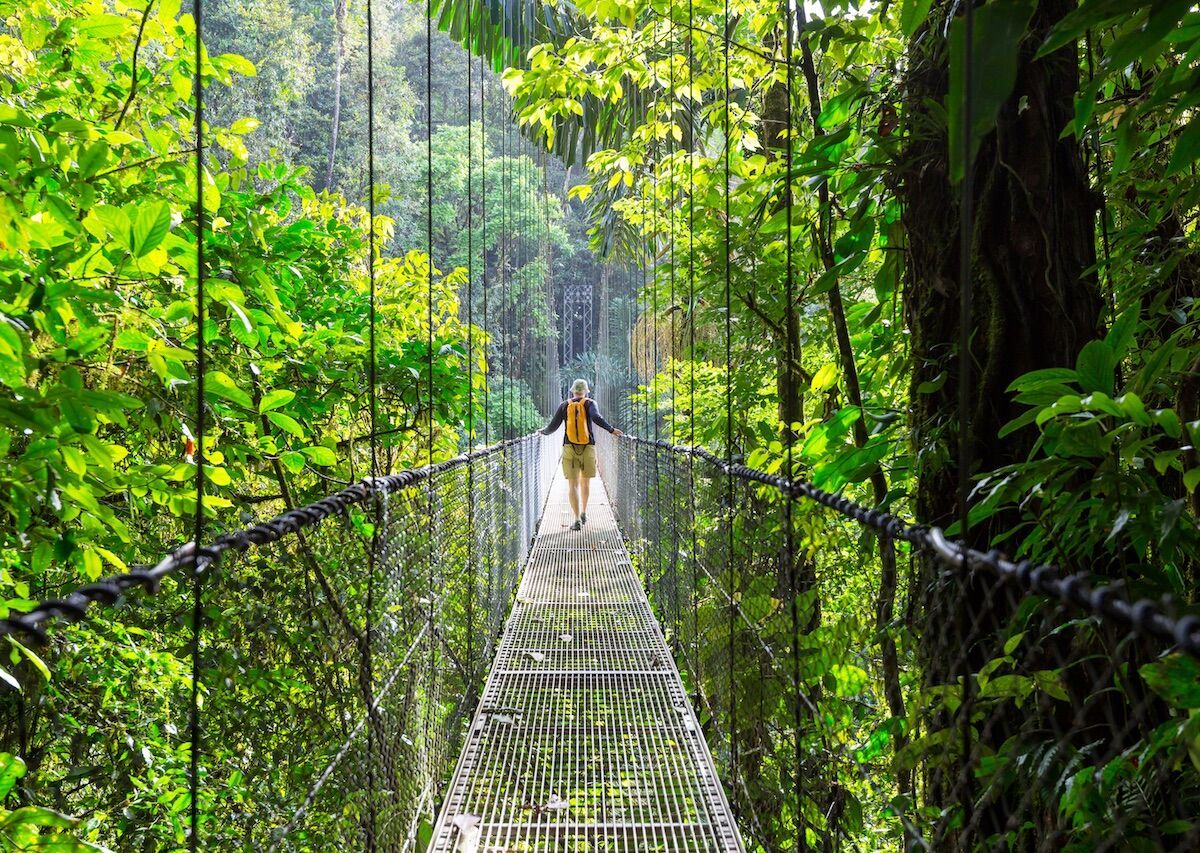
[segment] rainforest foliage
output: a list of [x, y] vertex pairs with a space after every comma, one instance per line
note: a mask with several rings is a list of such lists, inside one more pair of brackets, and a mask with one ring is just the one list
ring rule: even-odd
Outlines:
[[[1000, 0], [976, 4], [969, 138], [975, 215], [968, 245], [974, 298], [967, 379], [962, 378], [959, 317], [965, 33], [961, 2], [808, 3], [598, 2], [576, 4], [583, 26], [530, 46], [527, 63], [504, 74], [522, 124], [565, 157], [581, 156], [590, 175], [569, 193], [593, 207], [595, 246], [615, 247], [649, 270], [630, 347], [641, 382], [639, 431], [742, 456], [752, 467], [790, 473], [868, 503], [959, 530], [958, 469], [966, 447], [972, 543], [1122, 582], [1130, 594], [1196, 603], [1200, 469], [1200, 349], [1196, 335], [1200, 16], [1187, 2]], [[937, 598], [939, 567], [810, 515], [803, 525], [810, 590], [798, 609], [816, 622], [805, 643], [862, 650], [849, 666], [834, 652], [805, 675], [826, 722], [805, 733], [805, 778], [821, 775], [795, 814], [789, 803], [789, 687], [763, 681], [764, 661], [750, 653], [730, 686], [721, 666], [692, 667], [701, 694], [711, 696], [718, 748], [742, 743], [736, 801], [760, 818], [749, 835], [765, 849], [791, 849], [800, 830], [816, 848], [853, 837], [868, 848], [900, 845], [901, 815], [964, 821], [934, 780], [936, 765], [966, 761], [947, 722], [956, 709], [929, 686], [957, 683], [954, 606]], [[964, 637], [987, 712], [972, 720], [987, 757], [973, 770], [982, 815], [1006, 810], [1016, 848], [1027, 828], [1064, 822], [1081, 850], [1118, 836], [1122, 847], [1151, 850], [1177, 843], [1187, 820], [1158, 835], [1153, 805], [1197, 795], [1196, 670], [1186, 661], [1146, 654], [1125, 665], [1143, 677], [1114, 687], [1126, 704], [1156, 693], [1173, 703], [1135, 744], [1109, 756], [1078, 736], [1066, 746], [1045, 730], [1066, 708], [1087, 708], [1095, 674], [1082, 663], [1104, 643], [1084, 635], [1051, 666], [1032, 628], [1034, 610], [992, 602], [990, 643]], [[708, 586], [705, 646], [788, 648], [788, 630], [770, 619], [778, 607], [783, 569], [760, 519], [736, 529], [734, 566]], [[729, 692], [778, 710], [767, 719], [721, 710]], [[731, 589], [758, 626], [744, 629], [717, 618]], [[674, 556], [648, 566], [651, 581], [667, 582]], [[700, 537], [724, 533], [718, 503]], [[830, 742], [830, 729], [856, 746], [853, 760]]]
[[[194, 501], [197, 336], [208, 351], [205, 509], [214, 530], [230, 530], [369, 475], [369, 267], [375, 271], [380, 467], [396, 471], [481, 441], [528, 431], [556, 397], [562, 293], [575, 282], [596, 286], [594, 352], [562, 369], [595, 379], [606, 407], [629, 414], [634, 432], [698, 444], [954, 531], [965, 399], [972, 544], [1121, 581], [1132, 595], [1197, 604], [1200, 567], [1199, 183], [1200, 15], [1187, 0], [987, 0], [976, 5], [970, 147], [976, 216], [967, 238], [976, 301], [964, 384], [958, 313], [964, 66], [963, 4], [952, 0], [835, 0], [797, 5], [749, 0], [594, 0], [536, 5], [445, 0], [430, 5], [443, 34], [426, 44], [424, 8], [375, 6], [375, 78], [366, 80], [364, 0], [222, 0], [204, 6], [205, 163], [197, 181], [192, 13], [176, 0], [0, 1], [0, 600], [11, 612], [162, 554], [189, 538]], [[936, 567], [812, 515], [799, 520], [813, 583], [799, 609], [810, 617], [804, 648], [856, 648], [858, 658], [804, 669], [821, 721], [804, 734], [805, 770], [816, 781], [793, 809], [788, 798], [790, 701], [753, 659], [723, 687], [689, 671], [695, 690], [753, 695], [773, 725], [738, 734], [761, 749], [730, 757], [765, 816], [746, 841], [768, 851], [807, 843], [898, 849], [905, 816], [948, 808], [922, 774], [932, 760], [956, 760], [926, 688], [958, 677], [920, 640], [947, 616], [931, 595]], [[178, 849], [186, 840], [188, 651], [179, 645], [180, 593], [170, 588], [170, 607], [123, 610], [121, 621], [74, 628], [46, 653], [6, 638], [0, 843], [19, 849]], [[1165, 781], [1142, 771], [1168, 754], [1178, 797], [1200, 797], [1200, 692], [1194, 665], [1177, 656], [1142, 656], [1121, 689], [1162, 699], [1156, 727], [1103, 764], [1000, 729], [978, 774], [1047, 788], [1041, 806], [1075, 829], [1068, 842], [1086, 850], [1114, 829], [1109, 803], [1160, 795]], [[1068, 701], [1085, 642], [1065, 665], [1045, 669], [1022, 657], [1022, 613], [997, 616], [998, 655], [976, 663], [975, 682], [1020, 712]], [[778, 609], [776, 529], [761, 519], [745, 536], [739, 598], [777, 648], [791, 640], [766, 618]], [[206, 206], [204, 327], [197, 329], [196, 195]], [[1154, 849], [1145, 822], [1122, 821], [1121, 848]], [[373, 87], [375, 185], [369, 187], [366, 88]], [[702, 536], [720, 532], [720, 506], [703, 502]], [[212, 615], [237, 631], [236, 606]], [[702, 604], [716, 614], [724, 577]]]
[[[0, 36], [0, 154], [5, 175], [0, 210], [0, 598], [11, 611], [137, 564], [151, 563], [189, 537], [195, 508], [196, 196], [202, 193], [209, 224], [205, 245], [206, 514], [218, 532], [301, 505], [368, 474], [368, 263], [373, 253], [376, 305], [377, 420], [382, 470], [399, 470], [479, 441], [528, 431], [537, 414], [528, 384], [534, 360], [517, 349], [554, 336], [554, 311], [545, 294], [552, 266], [586, 250], [528, 145], [519, 143], [494, 75], [467, 124], [464, 53], [445, 38], [434, 44], [435, 56], [454, 60], [454, 82], [434, 105], [432, 235], [428, 234], [424, 122], [415, 119], [426, 70], [400, 64], [424, 30], [418, 13], [403, 6], [387, 17], [386, 84], [380, 84], [377, 145], [389, 148], [377, 175], [373, 242], [366, 203], [363, 8], [276, 4], [208, 4], [202, 74], [206, 103], [204, 170], [197, 188], [192, 14], [177, 3], [50, 2], [4, 4]], [[8, 637], [4, 680], [26, 713], [4, 736], [3, 796], [15, 811], [3, 819], [5, 845], [48, 844], [68, 822], [43, 807], [87, 817], [75, 835], [122, 849], [168, 849], [182, 843], [187, 757], [178, 737], [187, 698], [187, 652], [169, 639], [178, 615], [168, 609], [94, 632], [84, 626], [70, 641], [79, 654], [45, 656]], [[478, 277], [488, 265], [492, 301], [466, 306], [468, 268]], [[487, 392], [487, 363], [505, 374]], [[346, 78], [340, 93], [333, 90], [335, 65]], [[467, 196], [476, 201], [469, 240]]]

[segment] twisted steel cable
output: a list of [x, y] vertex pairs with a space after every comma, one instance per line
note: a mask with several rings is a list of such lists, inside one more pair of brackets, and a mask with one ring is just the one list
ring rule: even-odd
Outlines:
[[158, 594], [164, 578], [192, 565], [202, 575], [228, 552], [239, 553], [274, 542], [314, 526], [330, 516], [344, 514], [349, 507], [371, 501], [424, 482], [446, 472], [467, 466], [472, 462], [536, 440], [538, 433], [511, 439], [436, 463], [386, 476], [368, 478], [307, 505], [290, 510], [274, 518], [218, 537], [198, 548], [194, 542], [189, 542], [173, 551], [152, 567], [140, 567], [85, 585], [62, 597], [44, 600], [29, 611], [0, 620], [0, 635], [23, 635], [43, 644], [48, 639], [47, 628], [54, 622], [76, 622], [85, 618], [91, 604], [115, 605], [130, 589], [140, 588], [150, 595]]
[[679, 445], [627, 435], [620, 438], [644, 446], [701, 459], [733, 478], [772, 487], [788, 499], [810, 501], [824, 506], [893, 541], [905, 541], [918, 550], [939, 560], [949, 572], [967, 573], [982, 571], [1013, 584], [1025, 595], [1043, 595], [1144, 636], [1171, 644], [1200, 661], [1200, 617], [1190, 613], [1179, 617], [1169, 616], [1170, 602], [1164, 605], [1145, 599], [1131, 601], [1120, 589], [1118, 583], [1094, 583], [1089, 572], [1079, 572], [1063, 575], [1057, 566], [1024, 560], [1013, 561], [997, 549], [981, 551], [949, 538], [941, 528], [912, 523], [886, 511], [868, 507], [841, 494], [827, 491], [806, 482], [762, 471], [714, 454], [702, 447]]

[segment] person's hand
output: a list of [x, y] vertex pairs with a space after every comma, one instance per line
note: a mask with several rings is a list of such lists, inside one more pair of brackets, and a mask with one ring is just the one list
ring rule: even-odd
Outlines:
[[614, 429], [613, 431], [613, 435], [618, 438], [624, 435], [623, 431], [619, 429]]

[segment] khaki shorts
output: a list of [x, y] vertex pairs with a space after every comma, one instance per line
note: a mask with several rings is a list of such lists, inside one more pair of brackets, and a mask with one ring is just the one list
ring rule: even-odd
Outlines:
[[597, 464], [596, 449], [594, 445], [573, 445], [568, 443], [563, 446], [562, 459], [562, 468], [565, 478], [570, 479], [581, 473], [588, 478], [596, 477]]

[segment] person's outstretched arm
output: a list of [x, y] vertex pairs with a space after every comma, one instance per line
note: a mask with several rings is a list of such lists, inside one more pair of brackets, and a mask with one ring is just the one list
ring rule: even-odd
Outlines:
[[541, 430], [542, 435], [549, 435], [555, 432], [565, 419], [566, 402], [562, 402], [546, 427]]
[[623, 435], [623, 431], [614, 427], [606, 421], [599, 412], [597, 405], [593, 401], [591, 409], [591, 417], [593, 422], [611, 433], [615, 436], [619, 437]]

